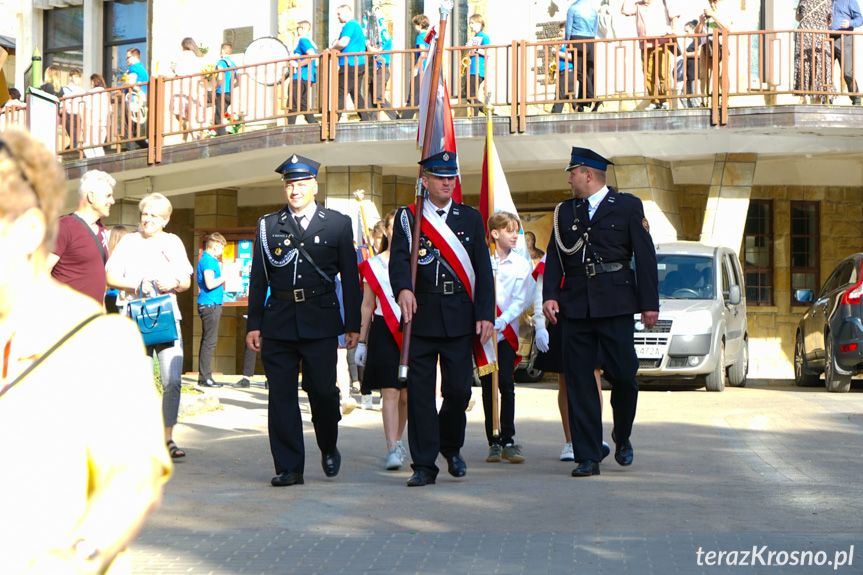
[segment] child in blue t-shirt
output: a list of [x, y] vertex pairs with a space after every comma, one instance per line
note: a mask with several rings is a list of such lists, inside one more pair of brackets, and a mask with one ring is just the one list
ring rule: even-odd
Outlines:
[[309, 93], [317, 79], [317, 58], [313, 57], [318, 54], [317, 46], [310, 37], [311, 31], [311, 22], [303, 20], [297, 23], [297, 34], [299, 38], [297, 45], [293, 52], [293, 56], [307, 56], [305, 57], [290, 61], [293, 72], [291, 87], [291, 96], [288, 123], [295, 124], [298, 112], [304, 112], [304, 118], [308, 124], [316, 124], [317, 120], [309, 107], [310, 100]]
[[[415, 42], [415, 46], [420, 52], [415, 53], [414, 62], [412, 69], [412, 83], [406, 104], [408, 106], [419, 107], [419, 98], [421, 87], [422, 76], [428, 63], [426, 59], [427, 52], [429, 45], [425, 40], [429, 30], [430, 22], [427, 16], [423, 14], [413, 16], [412, 23], [417, 34]], [[402, 112], [401, 119], [412, 119], [416, 114], [416, 110], [410, 109]]]
[[485, 23], [483, 17], [479, 14], [474, 14], [469, 19], [469, 26], [474, 35], [468, 42], [467, 47], [475, 47], [465, 53], [470, 59], [470, 65], [467, 89], [467, 98], [468, 102], [479, 105], [473, 108], [474, 115], [481, 116], [483, 109], [483, 102], [478, 97], [480, 84], [484, 81], [486, 73], [486, 50], [478, 47], [490, 45], [490, 39], [484, 31]]
[[[563, 111], [566, 99], [572, 101], [575, 97], [575, 75], [573, 71], [573, 52], [571, 48], [565, 44], [560, 44], [557, 49], [557, 70], [556, 74], [557, 92], [557, 97], [559, 101], [554, 103], [550, 113], [560, 113]], [[565, 41], [566, 29], [566, 24], [562, 22], [559, 25], [559, 38]], [[552, 83], [549, 79], [550, 75], [547, 70], [546, 78], [548, 83]]]
[[218, 338], [218, 326], [222, 311], [225, 279], [222, 274], [219, 259], [223, 252], [226, 245], [226, 240], [222, 235], [216, 232], [209, 235], [205, 243], [205, 248], [197, 267], [197, 280], [200, 290], [197, 300], [198, 312], [201, 318], [202, 332], [199, 351], [199, 366], [198, 385], [204, 387], [221, 387], [222, 385], [213, 381], [211, 370], [211, 362]]
[[398, 114], [394, 111], [386, 97], [386, 87], [390, 77], [390, 63], [393, 40], [388, 32], [383, 18], [379, 18], [380, 42], [380, 49], [374, 48], [370, 38], [368, 50], [376, 53], [374, 59], [374, 68], [373, 75], [369, 82], [369, 86], [373, 107], [380, 109], [391, 119], [398, 119]]

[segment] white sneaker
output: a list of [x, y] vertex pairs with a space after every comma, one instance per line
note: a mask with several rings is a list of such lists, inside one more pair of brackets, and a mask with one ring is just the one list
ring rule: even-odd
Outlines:
[[361, 405], [362, 409], [367, 410], [373, 410], [373, 398], [372, 394], [361, 395]]
[[476, 401], [475, 397], [471, 396], [469, 400], [468, 407], [467, 405], [466, 411], [470, 412], [472, 410], [476, 403]]
[[560, 461], [574, 461], [574, 454], [572, 445], [571, 441], [565, 444], [560, 456]]
[[398, 448], [388, 451], [386, 462], [386, 470], [397, 470], [401, 468], [403, 463], [403, 459]]
[[397, 443], [397, 448], [401, 456], [402, 462], [407, 458], [407, 450], [402, 441], [403, 440], [398, 440]]

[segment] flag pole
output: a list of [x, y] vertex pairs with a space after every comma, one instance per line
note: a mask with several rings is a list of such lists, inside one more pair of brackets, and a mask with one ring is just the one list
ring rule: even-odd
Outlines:
[[[441, 71], [447, 22], [453, 7], [453, 0], [442, 0], [440, 6], [440, 30], [436, 41], [437, 45], [432, 66], [432, 80], [434, 85], [430, 87], [421, 159], [427, 158], [431, 147], [431, 143], [438, 91], [440, 87]], [[416, 191], [414, 223], [412, 231], [412, 238], [410, 264], [411, 287], [415, 290], [418, 265], [420, 234], [423, 213], [425, 190], [422, 185], [423, 167], [419, 166]], [[412, 329], [412, 322], [404, 323], [402, 346], [398, 377], [399, 381], [406, 382], [408, 375], [408, 366]]]
[[[492, 155], [492, 133], [493, 129], [492, 116], [491, 94], [487, 92], [484, 110], [486, 114], [487, 123], [486, 146], [487, 183], [488, 195], [488, 206], [487, 213], [491, 216], [494, 212], [493, 160]], [[498, 360], [498, 368], [492, 372], [492, 402], [493, 424], [492, 434], [495, 438], [499, 436], [500, 432], [499, 391], [499, 371], [501, 367], [499, 360], [497, 336], [498, 332], [494, 330], [492, 336], [495, 355]], [[498, 262], [496, 250], [496, 243], [489, 231], [489, 242], [490, 254], [493, 262], [495, 302], [497, 298], [497, 280]], [[496, 320], [498, 307], [495, 303], [495, 318]]]
[[363, 236], [366, 242], [369, 252], [372, 257], [376, 255], [374, 249], [374, 237], [370, 237], [365, 210], [363, 205], [364, 195], [364, 190], [356, 190], [354, 195], [358, 202], [360, 207], [360, 212], [363, 228]]

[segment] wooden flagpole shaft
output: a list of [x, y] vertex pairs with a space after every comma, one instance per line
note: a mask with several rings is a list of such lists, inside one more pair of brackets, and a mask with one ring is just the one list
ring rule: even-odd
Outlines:
[[[438, 35], [434, 59], [432, 65], [432, 76], [433, 84], [430, 88], [425, 129], [423, 138], [422, 159], [427, 158], [430, 150], [434, 124], [444, 48], [444, 42], [449, 12], [442, 2], [441, 6], [440, 31]], [[425, 192], [421, 182], [424, 168], [420, 165], [418, 171], [417, 193], [415, 201], [415, 209], [414, 224], [412, 230], [412, 238], [410, 264], [411, 284], [415, 290], [418, 265], [420, 235], [423, 212]], [[405, 322], [403, 330], [402, 348], [398, 376], [399, 381], [406, 381], [408, 376], [409, 359], [412, 330], [412, 322]]]
[[[492, 136], [492, 108], [490, 102], [490, 97], [487, 96], [485, 110], [487, 118], [487, 130], [486, 153], [488, 188], [488, 213], [490, 217], [494, 212], [493, 159], [491, 154]], [[495, 354], [495, 359], [498, 363], [498, 368], [492, 372], [492, 387], [493, 437], [498, 437], [500, 433], [499, 388], [499, 371], [501, 367], [499, 360], [498, 350], [497, 331], [495, 330], [492, 335]], [[496, 242], [491, 238], [489, 229], [489, 244], [491, 257], [495, 262], [494, 273], [495, 303], [497, 292], [497, 275]], [[495, 318], [497, 318], [497, 305], [495, 305]]]

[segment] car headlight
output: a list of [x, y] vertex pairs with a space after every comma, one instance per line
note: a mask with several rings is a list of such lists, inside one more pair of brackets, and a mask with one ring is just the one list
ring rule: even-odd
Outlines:
[[709, 310], [700, 310], [685, 314], [685, 322], [675, 322], [675, 325], [682, 326], [686, 333], [684, 334], [675, 334], [675, 335], [698, 334], [709, 334], [713, 332], [713, 317]]

